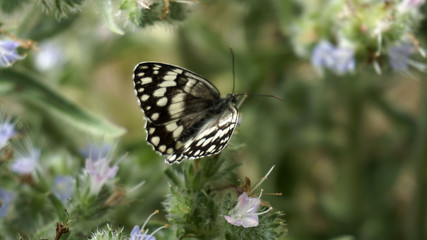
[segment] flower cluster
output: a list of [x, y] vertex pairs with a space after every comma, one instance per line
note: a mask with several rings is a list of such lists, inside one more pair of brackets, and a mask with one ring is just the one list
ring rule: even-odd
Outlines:
[[425, 0], [379, 1], [368, 1], [364, 0], [348, 1], [343, 0], [335, 1], [331, 0], [323, 1], [308, 0], [310, 1], [298, 1], [303, 10], [298, 19], [293, 23], [291, 37], [297, 54], [306, 57], [311, 54], [311, 63], [321, 75], [326, 68], [338, 75], [353, 72], [357, 64], [368, 63], [372, 65], [376, 72], [380, 74], [388, 65], [395, 71], [408, 71], [410, 66], [422, 71], [426, 70], [427, 66], [410, 58], [418, 54], [425, 58], [425, 53], [415, 35], [415, 31], [422, 17], [419, 11], [420, 6], [424, 4]]

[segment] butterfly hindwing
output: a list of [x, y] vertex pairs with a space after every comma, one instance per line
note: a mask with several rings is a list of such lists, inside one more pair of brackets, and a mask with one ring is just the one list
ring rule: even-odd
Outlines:
[[[220, 97], [220, 93], [212, 83], [197, 74], [182, 68], [166, 64], [154, 62], [144, 62], [136, 65], [133, 77], [139, 104], [145, 115], [146, 123], [147, 140], [155, 150], [163, 155], [170, 155], [167, 159], [168, 163], [179, 162], [184, 158], [198, 158], [218, 153], [223, 149], [228, 142], [235, 128], [238, 115], [237, 108], [234, 107], [229, 98], [225, 99]], [[206, 137], [211, 144], [197, 144]]]

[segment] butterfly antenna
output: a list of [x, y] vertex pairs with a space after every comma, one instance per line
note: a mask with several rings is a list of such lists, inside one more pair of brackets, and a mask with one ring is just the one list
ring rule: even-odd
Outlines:
[[239, 95], [243, 95], [245, 98], [249, 96], [254, 96], [267, 97], [274, 98], [280, 101], [284, 102], [284, 99], [280, 97], [274, 95], [264, 94], [250, 94], [244, 93], [246, 94], [237, 94]]
[[234, 94], [235, 86], [235, 66], [234, 55], [233, 51], [231, 47], [229, 47], [230, 53], [231, 53], [232, 61], [232, 65], [233, 79], [233, 83], [232, 94]]

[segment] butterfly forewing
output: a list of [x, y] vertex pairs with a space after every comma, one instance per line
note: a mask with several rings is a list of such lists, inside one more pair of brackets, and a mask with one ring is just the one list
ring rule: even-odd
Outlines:
[[170, 155], [167, 159], [168, 163], [179, 162], [185, 158], [198, 158], [218, 153], [223, 149], [228, 142], [235, 128], [238, 116], [238, 112], [230, 98], [224, 99], [214, 85], [202, 77], [192, 72], [182, 68], [166, 64], [154, 62], [143, 62], [136, 66], [133, 75], [135, 90], [141, 108], [145, 114], [146, 122], [147, 141], [152, 145], [155, 150], [163, 155]]

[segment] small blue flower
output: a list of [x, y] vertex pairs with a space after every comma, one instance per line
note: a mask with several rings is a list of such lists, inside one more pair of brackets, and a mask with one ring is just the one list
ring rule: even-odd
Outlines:
[[415, 52], [415, 48], [411, 45], [407, 43], [402, 43], [404, 44], [396, 45], [392, 46], [388, 48], [389, 61], [394, 71], [404, 71], [408, 70], [408, 67], [411, 54], [412, 56]]
[[11, 171], [22, 175], [27, 174], [32, 174], [36, 170], [40, 156], [40, 150], [36, 148], [32, 145], [30, 141], [27, 141], [24, 146], [22, 150], [17, 152], [15, 159], [11, 166]]
[[311, 61], [312, 65], [322, 71], [324, 67], [329, 69], [333, 67], [334, 63], [334, 55], [335, 47], [330, 43], [326, 41], [322, 41], [317, 44], [312, 53]]
[[0, 111], [0, 149], [2, 149], [8, 142], [12, 137], [16, 135], [16, 131], [15, 130], [14, 125], [10, 120], [9, 118], [4, 117], [2, 113]]
[[13, 63], [18, 60], [24, 59], [25, 57], [18, 54], [17, 49], [19, 47], [19, 43], [14, 41], [8, 40], [0, 40], [0, 66], [3, 67], [8, 67], [12, 66]]
[[75, 183], [74, 179], [70, 176], [57, 176], [54, 181], [54, 183], [52, 189], [53, 194], [55, 194], [60, 200], [64, 201], [69, 199], [73, 196], [75, 189]]
[[354, 53], [352, 49], [348, 48], [336, 48], [335, 51], [335, 64], [333, 69], [338, 75], [342, 75], [348, 72], [353, 72], [355, 68], [355, 66]]
[[326, 41], [322, 41], [317, 44], [313, 50], [311, 60], [312, 65], [317, 69], [320, 74], [323, 74], [324, 69], [328, 69], [334, 72], [339, 75], [342, 75], [348, 72], [352, 72], [355, 68], [355, 64], [354, 53], [352, 49], [348, 48], [342, 48], [336, 47], [330, 43]]
[[141, 228], [138, 226], [136, 226], [132, 229], [129, 240], [156, 240], [155, 236], [154, 238], [154, 234], [155, 234], [162, 229], [166, 228], [169, 226], [167, 224], [162, 226], [158, 228], [150, 234], [148, 234], [148, 230], [146, 230], [144, 229], [146, 225], [152, 216], [159, 213], [158, 209], [149, 216], [141, 227]]
[[0, 218], [4, 217], [7, 213], [8, 209], [10, 205], [14, 199], [15, 196], [14, 193], [4, 190], [1, 187], [0, 190]]

